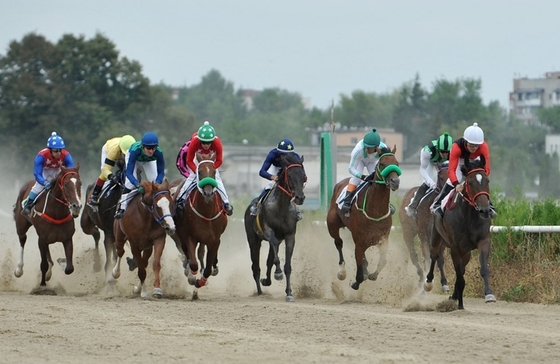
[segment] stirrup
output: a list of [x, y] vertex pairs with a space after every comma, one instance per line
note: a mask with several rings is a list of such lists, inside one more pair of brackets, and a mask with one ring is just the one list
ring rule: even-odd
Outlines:
[[301, 221], [303, 218], [303, 214], [299, 211], [297, 211], [296, 214], [296, 221]]
[[256, 216], [257, 214], [258, 209], [257, 205], [253, 204], [252, 206], [251, 204], [250, 211], [250, 215], [252, 216]]
[[223, 205], [225, 206], [224, 207], [227, 215], [230, 216], [233, 214], [233, 208], [231, 204], [227, 203]]
[[417, 212], [416, 209], [413, 208], [409, 206], [406, 206], [405, 209], [406, 215], [409, 217], [414, 218]]
[[124, 214], [124, 210], [122, 209], [118, 209], [115, 214], [114, 217], [116, 219], [120, 219], [122, 218]]

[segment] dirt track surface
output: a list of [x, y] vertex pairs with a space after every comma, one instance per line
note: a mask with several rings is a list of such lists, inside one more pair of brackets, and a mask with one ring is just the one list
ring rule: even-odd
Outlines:
[[[298, 231], [292, 274], [295, 303], [284, 302], [284, 281], [273, 281], [272, 287], [264, 287], [264, 295], [257, 298], [250, 268], [249, 254], [240, 220], [231, 219], [219, 252], [220, 274], [209, 279], [209, 286], [199, 290], [200, 300], [191, 301], [192, 287], [187, 284], [174, 244], [169, 238], [164, 254], [162, 286], [165, 298], [144, 300], [132, 294], [132, 286], [137, 280], [135, 272], [129, 272], [123, 263], [121, 277], [115, 282], [107, 283], [104, 272], [98, 268], [104, 263], [104, 249], [94, 250], [93, 240], [76, 227], [74, 260], [76, 271], [67, 277], [57, 265], [45, 292], [58, 295], [32, 294], [39, 282], [39, 260], [35, 234], [31, 231], [25, 253], [24, 277], [15, 278], [13, 274], [19, 249], [12, 218], [4, 216], [2, 220], [0, 267], [0, 362], [115, 363], [144, 363], [152, 360], [170, 363], [457, 363], [489, 362], [512, 363], [557, 362], [560, 355], [560, 307], [502, 302], [487, 305], [479, 298], [466, 298], [464, 311], [439, 312], [435, 307], [448, 297], [438, 292], [438, 284], [430, 294], [419, 293], [415, 271], [409, 262], [398, 232], [391, 234], [389, 262], [376, 281], [364, 282], [357, 292], [348, 286], [354, 279], [353, 245], [348, 234], [344, 234], [348, 277], [346, 281], [336, 280], [338, 255], [324, 226], [303, 220]], [[61, 243], [50, 247], [54, 260], [63, 256]], [[377, 263], [377, 249], [368, 251], [371, 271]], [[153, 277], [149, 266], [147, 284], [151, 292]], [[262, 256], [268, 248], [263, 244]]]

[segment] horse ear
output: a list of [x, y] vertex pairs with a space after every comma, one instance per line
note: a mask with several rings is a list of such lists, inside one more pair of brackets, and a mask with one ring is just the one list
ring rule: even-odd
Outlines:
[[300, 163], [303, 163], [304, 161], [304, 157], [302, 154], [300, 161]]
[[392, 150], [392, 153], [395, 154], [397, 150], [396, 144], [395, 144]]

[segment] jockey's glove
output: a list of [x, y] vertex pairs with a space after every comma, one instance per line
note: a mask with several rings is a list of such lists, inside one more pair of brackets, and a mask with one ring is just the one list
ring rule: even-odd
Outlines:
[[47, 181], [44, 186], [45, 189], [47, 190], [51, 188], [51, 183]]
[[115, 177], [115, 175], [111, 173], [111, 174], [108, 175], [108, 180], [109, 180], [114, 183], [118, 183], [118, 179], [116, 175]]
[[139, 186], [137, 189], [140, 194], [144, 194], [145, 190], [143, 186]]

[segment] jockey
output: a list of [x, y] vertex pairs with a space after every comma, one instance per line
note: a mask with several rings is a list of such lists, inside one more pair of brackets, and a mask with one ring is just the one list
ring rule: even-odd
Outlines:
[[410, 217], [414, 217], [419, 203], [428, 190], [432, 190], [436, 188], [436, 182], [432, 179], [431, 172], [438, 167], [435, 165], [448, 161], [449, 155], [453, 141], [453, 140], [449, 133], [445, 132], [437, 139], [432, 141], [421, 150], [420, 155], [420, 173], [423, 179], [423, 182], [415, 193], [413, 198], [407, 207], [405, 207], [406, 214]]
[[25, 216], [29, 215], [38, 194], [44, 190], [48, 190], [60, 171], [60, 167], [63, 166], [70, 168], [74, 168], [74, 162], [72, 157], [69, 152], [65, 149], [65, 145], [64, 140], [55, 132], [53, 132], [47, 142], [47, 147], [38, 152], [34, 162], [34, 176], [36, 181], [31, 190], [24, 204], [21, 214]]
[[341, 210], [344, 214], [349, 213], [351, 206], [351, 202], [357, 187], [368, 175], [363, 174], [364, 166], [370, 175], [374, 172], [380, 156], [380, 149], [387, 148], [387, 146], [382, 142], [379, 134], [377, 133], [374, 127], [372, 131], [367, 133], [362, 140], [359, 141], [351, 152], [351, 158], [348, 170], [352, 176], [347, 187], [346, 195]]
[[141, 140], [132, 144], [128, 150], [125, 157], [126, 169], [126, 177], [124, 190], [119, 202], [120, 207], [115, 214], [115, 219], [121, 219], [127, 207], [129, 201], [138, 193], [144, 194], [144, 189], [137, 178], [140, 170], [144, 172], [146, 180], [160, 184], [163, 182], [164, 176], [165, 164], [163, 152], [158, 146], [159, 142], [158, 136], [152, 132], [148, 132], [143, 135]]
[[[283, 139], [278, 143], [277, 147], [270, 150], [265, 159], [259, 172], [260, 176], [270, 181], [262, 191], [259, 197], [254, 204], [251, 205], [250, 212], [251, 216], [256, 216], [260, 204], [262, 199], [275, 184], [282, 169], [280, 158], [280, 155], [287, 153], [294, 153], [301, 161], [301, 157], [294, 151], [295, 148], [290, 139]], [[301, 213], [297, 208], [296, 204], [296, 217], [297, 221], [301, 220], [303, 217]]]
[[215, 178], [217, 183], [217, 190], [223, 201], [225, 210], [228, 216], [233, 215], [233, 207], [230, 202], [218, 169], [222, 165], [223, 157], [223, 146], [221, 141], [216, 135], [214, 128], [210, 125], [208, 121], [205, 121], [198, 131], [193, 134], [187, 153], [187, 165], [190, 170], [190, 174], [183, 185], [178, 195], [179, 199], [178, 204], [180, 208], [184, 208], [185, 196], [187, 190], [189, 190], [191, 185], [196, 184], [197, 176], [197, 170], [196, 153], [207, 154], [215, 153], [215, 157], [214, 166], [216, 170], [216, 174]]
[[111, 172], [117, 161], [123, 155], [125, 155], [132, 144], [136, 142], [135, 138], [129, 135], [125, 135], [121, 137], [117, 137], [107, 140], [101, 151], [101, 172], [95, 184], [92, 194], [88, 203], [92, 206], [97, 206], [99, 202], [99, 196], [103, 186], [107, 179], [113, 180], [114, 176]]
[[[465, 164], [466, 159], [474, 160], [482, 156], [485, 160], [485, 171], [488, 176], [490, 175], [490, 157], [488, 144], [484, 140], [484, 132], [476, 123], [466, 128], [462, 137], [454, 141], [450, 151], [449, 162], [448, 178], [442, 190], [431, 207], [432, 214], [438, 214], [443, 217], [443, 211], [441, 208], [441, 203], [444, 197], [448, 195], [454, 188], [457, 193], [461, 193], [464, 187], [462, 183], [464, 177], [461, 171], [461, 167]], [[492, 213], [496, 213], [495, 212], [491, 205]]]

